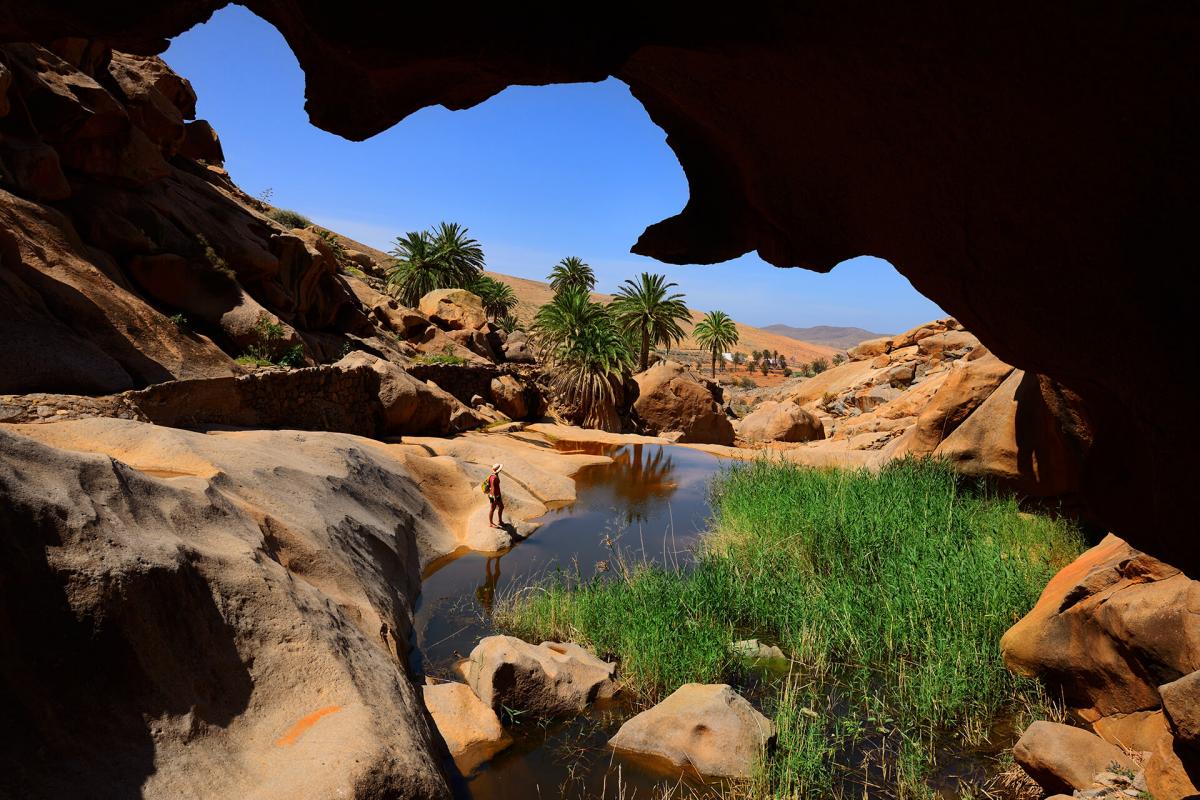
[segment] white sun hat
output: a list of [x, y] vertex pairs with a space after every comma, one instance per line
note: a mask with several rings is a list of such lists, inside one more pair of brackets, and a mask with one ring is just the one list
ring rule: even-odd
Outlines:
[[492, 465], [492, 472], [497, 473], [501, 472], [503, 468], [503, 464], [497, 463]]

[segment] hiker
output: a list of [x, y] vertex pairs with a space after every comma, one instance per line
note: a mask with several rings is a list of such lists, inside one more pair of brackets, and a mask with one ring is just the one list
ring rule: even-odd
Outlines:
[[[490, 501], [489, 518], [490, 527], [499, 529], [503, 529], [505, 525], [503, 518], [504, 505], [500, 485], [500, 474], [503, 465], [498, 463], [492, 466], [492, 473], [487, 477], [486, 493]], [[498, 511], [498, 523], [493, 520], [493, 516]]]

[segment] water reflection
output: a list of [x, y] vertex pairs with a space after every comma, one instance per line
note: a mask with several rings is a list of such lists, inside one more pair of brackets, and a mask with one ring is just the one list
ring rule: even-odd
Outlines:
[[[429, 566], [415, 613], [414, 670], [457, 681], [452, 665], [473, 649], [479, 639], [495, 632], [490, 619], [497, 600], [561, 570], [586, 579], [598, 571], [597, 565], [610, 561], [617, 547], [627, 559], [664, 560], [689, 547], [709, 520], [707, 481], [719, 468], [720, 461], [709, 454], [684, 448], [652, 444], [617, 446], [558, 441], [558, 451], [610, 455], [613, 463], [584, 468], [576, 477], [577, 500], [569, 506], [547, 513], [542, 527], [504, 554], [489, 556], [468, 551]], [[615, 756], [604, 744], [631, 712], [619, 699], [608, 706], [598, 705], [580, 716], [546, 725], [521, 724], [510, 730], [517, 742], [488, 765], [467, 778], [467, 793], [479, 800], [510, 797], [595, 796], [612, 793], [613, 768], [622, 767], [622, 783], [638, 797], [653, 797], [664, 777]]]
[[561, 452], [585, 452], [612, 456], [612, 463], [586, 467], [576, 477], [577, 499], [570, 505], [550, 512], [542, 518], [544, 524], [530, 537], [503, 554], [489, 556], [468, 551], [440, 560], [427, 569], [416, 611], [417, 667], [442, 677], [452, 663], [473, 648], [478, 639], [493, 632], [490, 620], [497, 598], [507, 591], [533, 584], [559, 570], [587, 579], [610, 563], [617, 548], [628, 559], [672, 560], [676, 551], [687, 548], [708, 520], [707, 480], [718, 468], [719, 461], [709, 454], [668, 445], [642, 444], [620, 446], [560, 441], [554, 447]]
[[589, 489], [607, 487], [612, 495], [615, 524], [621, 527], [649, 520], [655, 511], [677, 491], [680, 485], [672, 479], [676, 461], [663, 445], [634, 444], [607, 451], [613, 459], [612, 464], [583, 470], [576, 480], [578, 497], [577, 502], [552, 512], [551, 517], [572, 514]]

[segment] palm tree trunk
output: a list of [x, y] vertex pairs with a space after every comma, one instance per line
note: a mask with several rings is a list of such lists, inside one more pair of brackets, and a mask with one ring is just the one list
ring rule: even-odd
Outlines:
[[717, 350], [715, 347], [712, 351], [712, 366], [711, 364], [712, 377], [715, 381], [716, 366], [717, 362]]
[[644, 372], [648, 367], [649, 332], [647, 325], [643, 323], [641, 330], [640, 370]]

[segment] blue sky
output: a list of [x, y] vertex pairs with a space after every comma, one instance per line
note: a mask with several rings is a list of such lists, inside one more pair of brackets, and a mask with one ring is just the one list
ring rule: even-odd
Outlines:
[[599, 291], [612, 292], [624, 279], [646, 270], [666, 273], [686, 294], [689, 305], [703, 310], [720, 309], [746, 324], [855, 325], [881, 332], [896, 332], [943, 315], [885, 261], [865, 256], [843, 263], [828, 274], [770, 267], [752, 254], [720, 265], [669, 266], [628, 252], [645, 226], [678, 212], [687, 200], [687, 181], [664, 136], [621, 82], [511, 88], [473, 109], [452, 112], [440, 107], [424, 109], [366, 142], [350, 142], [311, 126], [303, 110], [303, 75], [287, 44], [273, 28], [240, 6], [229, 6], [175, 40], [163, 58], [192, 83], [198, 95], [198, 116], [211, 121], [221, 138], [231, 176], [250, 195], [271, 187], [273, 204], [298, 210], [321, 224], [385, 251], [398, 233], [426, 228], [443, 220], [461, 222], [482, 243], [490, 270], [541, 280], [564, 255], [579, 255], [596, 269]]

